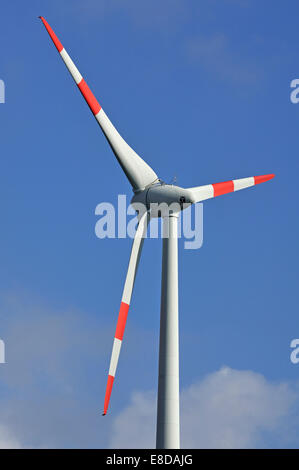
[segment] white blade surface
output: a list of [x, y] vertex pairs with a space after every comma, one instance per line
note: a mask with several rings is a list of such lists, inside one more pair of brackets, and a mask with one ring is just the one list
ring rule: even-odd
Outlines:
[[267, 181], [271, 179], [276, 175], [270, 174], [268, 175], [264, 175], [232, 180], [225, 182], [195, 187], [186, 189], [187, 194], [191, 201], [194, 203], [198, 202], [215, 197], [232, 192], [247, 188]]
[[158, 180], [158, 176], [150, 166], [132, 149], [120, 135], [109, 119], [93, 94], [74, 63], [50, 26], [44, 18], [40, 17], [60, 55], [66, 66], [81, 92], [107, 139], [116, 157], [132, 186], [134, 190], [144, 189], [145, 187]]
[[128, 312], [136, 274], [141, 253], [144, 239], [149, 221], [149, 213], [144, 213], [140, 219], [139, 224], [137, 228], [132, 247], [125, 283], [121, 303], [114, 340], [106, 389], [103, 415], [106, 415], [108, 408], [115, 375], [119, 358]]

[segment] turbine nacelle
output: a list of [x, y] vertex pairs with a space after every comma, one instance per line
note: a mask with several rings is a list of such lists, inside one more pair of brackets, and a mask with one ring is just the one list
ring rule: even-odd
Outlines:
[[138, 213], [144, 213], [145, 211], [149, 211], [151, 217], [164, 217], [170, 214], [178, 213], [188, 207], [193, 203], [190, 192], [186, 189], [178, 186], [166, 184], [162, 182], [150, 186], [134, 195], [131, 201], [131, 204]]

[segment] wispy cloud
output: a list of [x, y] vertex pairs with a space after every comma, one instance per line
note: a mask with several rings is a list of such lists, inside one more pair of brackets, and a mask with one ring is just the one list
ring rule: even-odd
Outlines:
[[[287, 383], [276, 384], [266, 380], [262, 375], [251, 371], [240, 371], [224, 367], [217, 372], [208, 375], [205, 379], [182, 390], [181, 397], [181, 420], [182, 448], [241, 448], [280, 447], [286, 445], [298, 445], [299, 439], [299, 426], [298, 417], [294, 413], [294, 407], [299, 405], [299, 394], [297, 388]], [[155, 392], [139, 392], [132, 395], [131, 402], [114, 421], [110, 443], [110, 448], [155, 448], [155, 423], [156, 405]], [[292, 441], [295, 422], [296, 430], [295, 440]], [[143, 431], [140, 433], [141, 426]]]
[[[208, 18], [217, 16], [217, 7], [219, 4], [219, 0], [195, 0], [187, 2], [183, 0], [146, 0], [131, 0], [127, 1], [119, 0], [103, 0], [100, 2], [97, 0], [85, 0], [84, 2], [77, 0], [73, 2], [72, 14], [80, 13], [87, 20], [100, 21], [107, 16], [120, 14], [126, 15], [129, 20], [133, 21], [135, 25], [141, 28], [145, 27], [167, 33], [176, 31], [177, 27], [192, 19], [195, 15], [203, 21], [207, 13]], [[222, 0], [221, 3], [225, 6], [239, 8], [248, 8], [250, 4], [249, 0]], [[66, 6], [61, 8], [67, 8]]]
[[93, 20], [101, 21], [105, 17], [113, 15], [124, 15], [138, 27], [161, 31], [166, 33], [173, 32], [189, 18], [192, 8], [183, 0], [153, 0], [149, 1], [131, 0], [125, 2], [121, 0], [110, 0], [98, 2], [97, 0], [88, 0], [84, 1], [76, 1], [73, 13], [80, 13], [81, 17], [88, 21]]
[[214, 75], [218, 78], [225, 79], [241, 85], [258, 81], [262, 75], [262, 69], [256, 61], [247, 57], [241, 56], [235, 51], [232, 44], [227, 35], [221, 33], [217, 33], [209, 36], [203, 36], [191, 38], [187, 41], [185, 46], [186, 54], [190, 61], [197, 64], [209, 73]]
[[[192, 64], [218, 79], [227, 81], [244, 88], [245, 84], [252, 84], [260, 82], [264, 76], [266, 68], [270, 67], [279, 54], [280, 60], [284, 58], [285, 51], [280, 51], [280, 41], [276, 38], [269, 38], [264, 51], [257, 42], [253, 32], [245, 35], [242, 46], [240, 43], [240, 37], [227, 28], [226, 23], [221, 21], [224, 10], [237, 15], [252, 6], [248, 0], [222, 0], [220, 9], [218, 0], [202, 0], [187, 2], [183, 0], [154, 0], [148, 1], [132, 0], [128, 1], [118, 0], [104, 0], [100, 2], [96, 0], [87, 0], [83, 2], [79, 0], [75, 0], [71, 8], [66, 4], [62, 3], [57, 6], [65, 14], [71, 15], [75, 21], [84, 24], [94, 23], [99, 25], [103, 22], [113, 25], [114, 22], [126, 27], [134, 27], [137, 37], [145, 32], [159, 35], [159, 39], [167, 37], [172, 48], [177, 51], [178, 60], [183, 62], [186, 58]], [[258, 60], [256, 51], [263, 56]], [[276, 45], [273, 54], [273, 40]]]

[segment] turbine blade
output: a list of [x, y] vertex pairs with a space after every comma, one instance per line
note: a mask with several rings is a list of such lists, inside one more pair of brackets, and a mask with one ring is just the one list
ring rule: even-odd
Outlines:
[[186, 190], [189, 196], [190, 200], [194, 203], [198, 202], [218, 196], [250, 187], [267, 181], [271, 179], [276, 175], [272, 174], [269, 174], [267, 175], [255, 176], [253, 177], [238, 179], [225, 182], [189, 188]]
[[142, 189], [154, 182], [158, 180], [158, 176], [150, 166], [128, 145], [115, 128], [109, 119], [93, 94], [77, 68], [51, 27], [43, 17], [39, 17], [42, 21], [61, 57], [83, 96], [101, 128], [123, 170], [132, 186], [134, 191]]
[[106, 415], [108, 408], [116, 371], [126, 323], [133, 288], [144, 239], [149, 221], [149, 213], [144, 213], [140, 219], [136, 232], [132, 246], [130, 258], [120, 307], [116, 329], [114, 339], [112, 352], [105, 395], [103, 415]]

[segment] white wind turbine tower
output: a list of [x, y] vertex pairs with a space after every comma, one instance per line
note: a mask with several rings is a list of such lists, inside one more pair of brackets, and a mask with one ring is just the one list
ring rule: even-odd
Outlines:
[[[104, 403], [104, 416], [107, 412], [109, 403], [120, 351], [133, 288], [135, 278], [144, 238], [150, 218], [163, 216], [163, 245], [161, 299], [159, 361], [158, 400], [156, 446], [161, 449], [178, 449], [180, 445], [179, 410], [179, 378], [178, 317], [178, 244], [177, 221], [179, 211], [191, 204], [231, 192], [237, 191], [266, 181], [274, 177], [274, 174], [239, 179], [230, 181], [185, 189], [180, 187], [163, 183], [154, 171], [125, 141], [117, 131], [94, 96], [77, 68], [50, 26], [44, 18], [40, 17], [66, 66], [81, 92], [101, 128], [119, 163], [131, 184], [134, 194], [131, 204], [142, 203], [146, 208], [144, 212], [139, 214], [139, 221], [132, 247], [120, 308], [114, 340]], [[162, 203], [168, 208], [159, 213], [152, 210], [153, 205]]]

